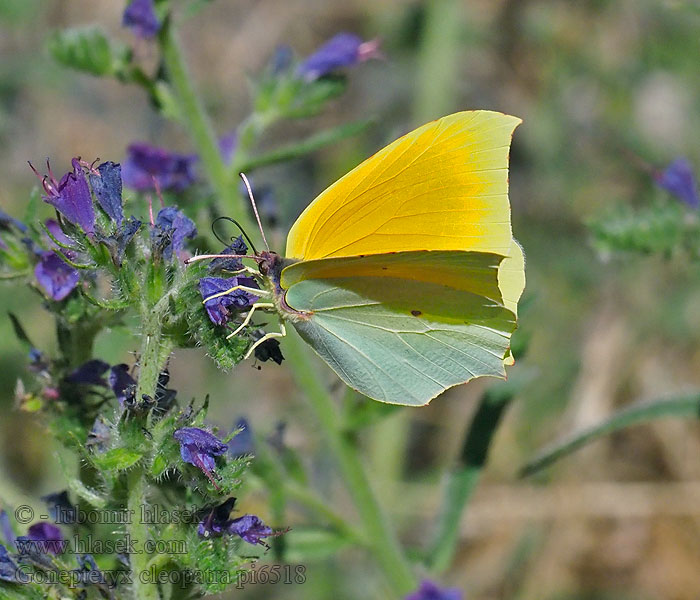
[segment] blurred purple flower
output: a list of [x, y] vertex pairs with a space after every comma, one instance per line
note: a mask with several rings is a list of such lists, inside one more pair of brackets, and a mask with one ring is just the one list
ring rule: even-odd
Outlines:
[[[240, 310], [248, 307], [258, 300], [257, 296], [243, 290], [237, 290], [228, 294], [214, 298], [205, 302], [205, 307], [211, 321], [217, 325], [225, 324], [231, 316], [230, 306], [235, 310]], [[246, 277], [220, 278], [216, 277], [204, 277], [199, 280], [199, 288], [203, 301], [214, 295], [228, 290], [238, 285], [242, 285], [247, 287], [258, 288], [254, 278]]]
[[19, 231], [23, 233], [27, 231], [27, 226], [23, 223], [1, 210], [0, 211], [0, 229], [4, 229], [9, 230], [13, 227]]
[[197, 155], [187, 155], [174, 153], [164, 148], [153, 146], [146, 143], [141, 142], [131, 144], [127, 149], [127, 157], [121, 168], [121, 174], [124, 185], [138, 191], [154, 190], [154, 177], [162, 189], [180, 192], [193, 184], [196, 180], [195, 166], [198, 160]]
[[280, 75], [287, 72], [291, 66], [294, 58], [294, 54], [291, 46], [285, 44], [277, 46], [268, 63], [268, 68], [272, 75]]
[[53, 300], [58, 301], [62, 300], [68, 296], [77, 285], [80, 278], [77, 270], [63, 261], [55, 252], [49, 251], [41, 253], [39, 261], [34, 270], [35, 276], [39, 284]]
[[698, 188], [691, 164], [685, 158], [677, 158], [662, 171], [655, 174], [654, 178], [658, 186], [666, 190], [692, 208], [696, 208], [700, 207], [700, 197], [698, 193]]
[[220, 153], [224, 163], [229, 166], [233, 159], [238, 142], [238, 134], [236, 129], [234, 129], [219, 138], [218, 144]]
[[297, 74], [305, 80], [310, 82], [320, 78], [340, 68], [352, 66], [365, 61], [371, 58], [379, 56], [379, 40], [364, 41], [357, 35], [343, 32], [337, 34], [321, 46], [312, 54], [299, 64]]
[[416, 591], [406, 596], [404, 600], [462, 600], [463, 594], [458, 588], [443, 589], [437, 586], [436, 584], [429, 580], [423, 580]]
[[183, 461], [195, 466], [201, 469], [214, 486], [218, 488], [213, 476], [213, 472], [215, 468], [215, 457], [220, 456], [226, 453], [228, 446], [211, 433], [202, 429], [193, 427], [187, 427], [176, 430], [173, 435], [180, 444], [181, 450], [181, 457]]
[[[54, 219], [49, 219], [45, 221], [45, 226], [55, 240], [64, 246], [71, 246], [75, 242], [64, 233], [59, 223]], [[49, 238], [48, 242], [51, 248], [61, 250], [68, 258], [72, 258], [76, 254], [56, 244], [53, 239]]]
[[101, 207], [108, 216], [120, 227], [124, 218], [122, 204], [122, 188], [121, 165], [110, 161], [100, 164], [97, 168], [99, 175], [90, 172], [89, 178], [92, 189]]
[[98, 359], [93, 359], [84, 363], [67, 375], [64, 380], [68, 383], [77, 384], [97, 385], [107, 387], [107, 383], [103, 376], [110, 367], [106, 362]]
[[34, 542], [40, 542], [43, 544], [37, 544], [36, 548], [39, 548], [47, 553], [55, 554], [59, 554], [63, 552], [65, 545], [65, 541], [60, 529], [56, 525], [46, 522], [40, 522], [29, 527], [27, 538]]
[[211, 509], [204, 518], [198, 525], [198, 535], [202, 537], [217, 537], [223, 535], [231, 522], [230, 514], [234, 507], [237, 498], [231, 497], [221, 504]]
[[227, 528], [228, 533], [239, 535], [244, 541], [255, 545], [260, 544], [265, 545], [261, 538], [267, 537], [275, 534], [271, 528], [266, 525], [258, 516], [248, 514], [231, 521]]
[[252, 454], [254, 450], [254, 443], [252, 431], [249, 423], [247, 419], [241, 416], [236, 423], [235, 429], [239, 431], [228, 444], [228, 453], [235, 458]]
[[196, 227], [193, 221], [186, 217], [182, 211], [173, 206], [163, 208], [158, 212], [152, 232], [152, 238], [162, 254], [167, 260], [172, 257], [173, 251], [178, 257], [184, 248], [185, 240], [194, 238], [197, 233]]
[[0, 544], [0, 581], [14, 583], [18, 583], [17, 572], [18, 568], [14, 561], [9, 554], [5, 546]]
[[135, 396], [137, 381], [129, 374], [129, 366], [126, 364], [119, 364], [112, 367], [108, 377], [109, 385], [114, 393], [120, 405], [124, 405], [125, 402], [129, 403], [134, 400]]
[[14, 544], [15, 536], [8, 515], [4, 510], [0, 510], [0, 534], [3, 540], [8, 546], [12, 547]]
[[132, 0], [126, 8], [123, 14], [122, 25], [130, 29], [132, 33], [138, 37], [146, 39], [154, 37], [160, 29], [161, 25], [155, 13], [155, 6], [153, 0]]
[[79, 159], [75, 157], [72, 161], [73, 170], [63, 175], [60, 181], [56, 180], [47, 161], [48, 175], [42, 177], [30, 163], [31, 167], [42, 182], [46, 195], [42, 198], [57, 209], [68, 221], [81, 228], [88, 234], [94, 234], [95, 214], [88, 182]]

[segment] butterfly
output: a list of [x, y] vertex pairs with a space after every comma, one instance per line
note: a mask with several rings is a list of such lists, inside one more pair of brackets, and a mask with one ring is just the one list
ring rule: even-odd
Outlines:
[[321, 193], [300, 215], [288, 234], [285, 257], [268, 250], [257, 253], [258, 271], [249, 268], [263, 291], [241, 285], [208, 298], [204, 302], [239, 289], [264, 297], [253, 305], [234, 335], [250, 323], [255, 310], [274, 311], [281, 317], [280, 332], [267, 333], [250, 347], [247, 357], [262, 343], [286, 334], [285, 323], [289, 323], [346, 384], [374, 400], [401, 405], [424, 405], [449, 388], [480, 376], [505, 377], [505, 366], [513, 363], [509, 340], [516, 327], [517, 304], [525, 285], [524, 254], [512, 236], [508, 195], [508, 164], [510, 141], [520, 118], [481, 109], [456, 113], [423, 125], [380, 150]]

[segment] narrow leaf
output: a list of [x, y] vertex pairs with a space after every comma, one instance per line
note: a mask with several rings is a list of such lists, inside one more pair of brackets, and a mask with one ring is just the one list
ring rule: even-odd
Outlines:
[[522, 477], [532, 475], [595, 440], [601, 437], [633, 426], [650, 422], [663, 417], [700, 417], [700, 393], [676, 398], [658, 400], [633, 405], [620, 411], [601, 423], [578, 432], [546, 448], [523, 466], [519, 472]]

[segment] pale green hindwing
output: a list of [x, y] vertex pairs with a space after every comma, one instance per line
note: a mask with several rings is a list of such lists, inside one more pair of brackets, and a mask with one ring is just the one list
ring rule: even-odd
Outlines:
[[393, 404], [423, 405], [450, 387], [484, 375], [505, 377], [504, 360], [509, 350], [510, 336], [516, 326], [515, 314], [503, 306], [498, 283], [498, 266], [504, 257], [490, 253], [451, 251], [416, 251], [389, 254], [307, 261], [290, 265], [282, 273], [282, 287], [286, 289], [286, 302], [293, 309], [312, 314], [309, 319], [291, 319], [298, 332], [348, 385], [371, 398]]

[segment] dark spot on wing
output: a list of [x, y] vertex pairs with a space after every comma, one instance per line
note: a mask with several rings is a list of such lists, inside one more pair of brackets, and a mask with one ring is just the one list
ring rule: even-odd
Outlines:
[[411, 313], [412, 315], [417, 317], [421, 315], [423, 313], [419, 310], [412, 310]]
[[388, 270], [388, 267], [384, 266], [382, 266], [381, 269], [384, 270]]

